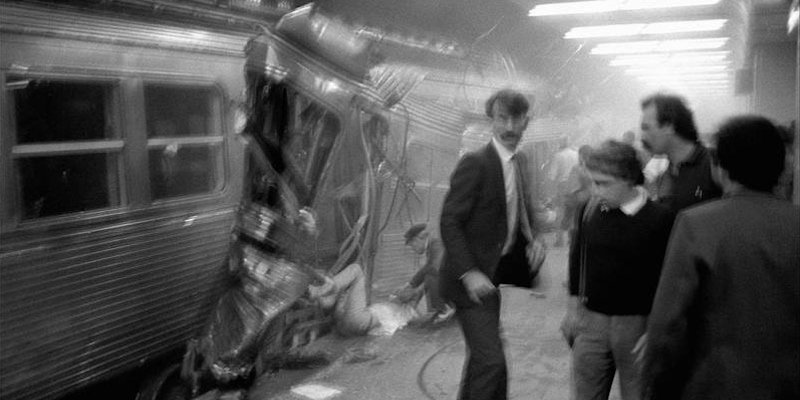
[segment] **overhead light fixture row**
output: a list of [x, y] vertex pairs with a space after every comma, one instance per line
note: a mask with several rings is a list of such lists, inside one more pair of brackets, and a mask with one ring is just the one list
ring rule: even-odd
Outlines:
[[729, 68], [725, 65], [703, 65], [701, 66], [687, 66], [665, 67], [653, 67], [649, 68], [639, 67], [626, 69], [625, 73], [629, 75], [645, 76], [652, 75], [681, 74], [706, 73], [710, 73], [727, 72]]
[[671, 66], [694, 65], [706, 65], [711, 64], [726, 65], [731, 62], [729, 58], [731, 52], [727, 50], [721, 51], [707, 51], [685, 52], [618, 55], [609, 61], [609, 66], [628, 66], [632, 67], [641, 66]]
[[711, 72], [709, 73], [688, 73], [684, 74], [676, 73], [668, 73], [644, 75], [637, 75], [636, 79], [657, 81], [659, 80], [670, 81], [676, 80], [679, 81], [722, 81], [730, 79], [731, 77], [729, 73], [719, 72]]
[[704, 6], [718, 4], [722, 0], [598, 0], [596, 1], [583, 1], [560, 3], [550, 3], [537, 5], [529, 11], [529, 15], [534, 17], [543, 16], [568, 15], [598, 13], [621, 11], [643, 10], [669, 8]]
[[602, 43], [597, 45], [591, 50], [591, 54], [598, 55], [633, 54], [638, 54], [700, 50], [715, 50], [724, 46], [728, 40], [726, 36], [716, 38], [684, 39], [618, 42]]
[[674, 21], [668, 22], [645, 23], [623, 24], [575, 27], [569, 30], [563, 37], [567, 39], [577, 39], [632, 36], [697, 32], [707, 32], [721, 30], [727, 21], [726, 19], [710, 19], [708, 20]]

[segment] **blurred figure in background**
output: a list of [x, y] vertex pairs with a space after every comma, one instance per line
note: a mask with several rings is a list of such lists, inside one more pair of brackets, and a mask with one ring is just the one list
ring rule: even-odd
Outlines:
[[578, 165], [579, 161], [578, 152], [573, 148], [569, 146], [567, 138], [563, 138], [560, 144], [560, 148], [553, 156], [550, 167], [548, 178], [555, 188], [554, 199], [554, 204], [558, 214], [557, 218], [555, 246], [559, 247], [564, 244], [564, 240], [571, 222], [565, 217], [567, 212], [566, 207], [566, 200], [573, 184], [570, 180], [571, 171]]
[[683, 98], [670, 94], [658, 93], [647, 97], [641, 101], [642, 114], [641, 119], [642, 142], [645, 149], [655, 155], [665, 155], [668, 162], [666, 170], [654, 179], [650, 188], [651, 198], [671, 208], [676, 212], [696, 203], [719, 197], [721, 193], [719, 186], [714, 182], [711, 172], [711, 158], [707, 149], [700, 143], [692, 112], [687, 106]]
[[647, 193], [642, 186], [644, 180], [641, 163], [633, 146], [611, 140], [590, 151], [586, 159], [586, 169], [592, 183], [593, 197], [581, 206], [576, 229], [570, 246], [569, 265], [569, 301], [567, 313], [560, 329], [572, 350], [572, 388], [576, 400], [608, 399], [615, 372], [619, 374], [620, 391], [623, 400], [639, 399], [641, 394], [641, 379], [632, 349], [645, 331], [646, 322], [656, 290], [674, 213], [667, 207], [649, 200]]
[[649, 153], [645, 150], [643, 148], [634, 131], [630, 130], [624, 132], [621, 138], [621, 142], [631, 145], [635, 148], [640, 161], [643, 166], [647, 165], [647, 164], [651, 157]]
[[587, 145], [583, 145], [578, 149], [579, 159], [579, 163], [573, 167], [568, 178], [568, 183], [566, 186], [566, 192], [564, 204], [564, 213], [561, 228], [571, 233], [575, 226], [575, 214], [579, 206], [586, 203], [591, 195], [591, 180], [585, 169], [585, 163], [587, 157], [591, 151], [591, 146]]
[[800, 399], [800, 243], [800, 208], [771, 194], [784, 168], [785, 146], [776, 127], [765, 118], [754, 116], [733, 117], [723, 124], [716, 135], [716, 157], [714, 167], [725, 193], [722, 199], [694, 207], [678, 214], [648, 325], [643, 368], [648, 398], [656, 399]]

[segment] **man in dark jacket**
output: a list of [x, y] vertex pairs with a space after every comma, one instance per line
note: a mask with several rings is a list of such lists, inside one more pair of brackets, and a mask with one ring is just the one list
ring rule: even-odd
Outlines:
[[711, 159], [707, 149], [700, 143], [692, 112], [681, 97], [672, 94], [658, 93], [645, 98], [641, 103], [642, 111], [641, 121], [642, 143], [644, 148], [653, 154], [667, 156], [668, 168], [653, 181], [649, 187], [651, 198], [671, 208], [676, 212], [694, 204], [707, 200], [717, 198], [721, 195], [721, 190], [711, 177]]
[[586, 172], [592, 183], [593, 198], [585, 205], [581, 205], [570, 247], [569, 268], [569, 286], [570, 296], [567, 313], [561, 329], [572, 350], [572, 383], [576, 400], [596, 400], [608, 398], [615, 372], [618, 373], [622, 400], [639, 399], [641, 394], [641, 378], [632, 350], [644, 332], [657, 285], [674, 215], [670, 209], [649, 199], [643, 187], [644, 177], [638, 154], [633, 146], [615, 141], [607, 141], [587, 155], [585, 164]]
[[500, 90], [486, 102], [486, 112], [491, 121], [493, 136], [492, 141], [481, 149], [467, 154], [460, 160], [451, 177], [450, 188], [445, 198], [441, 218], [441, 233], [447, 256], [440, 275], [441, 294], [455, 305], [457, 318], [462, 328], [468, 352], [459, 398], [463, 400], [503, 400], [507, 398], [507, 367], [500, 334], [500, 295], [498, 289], [500, 282], [529, 287], [544, 258], [544, 246], [542, 241], [537, 239], [532, 210], [529, 203], [526, 159], [515, 152], [529, 121], [528, 115], [529, 103], [523, 95], [512, 90]]
[[800, 251], [800, 207], [775, 197], [771, 193], [784, 167], [784, 146], [774, 125], [764, 118], [748, 116], [729, 119], [717, 133], [715, 169], [725, 193], [722, 199], [694, 207], [679, 214], [671, 237], [648, 325], [643, 367], [647, 394], [654, 399], [800, 399]]

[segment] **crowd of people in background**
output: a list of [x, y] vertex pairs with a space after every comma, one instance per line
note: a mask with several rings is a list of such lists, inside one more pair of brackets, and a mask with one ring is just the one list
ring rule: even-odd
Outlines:
[[[550, 174], [561, 216], [555, 230], [555, 247], [569, 243], [568, 282], [569, 300], [561, 331], [571, 351], [571, 391], [575, 399], [607, 399], [616, 373], [622, 399], [800, 399], [800, 208], [786, 199], [791, 190], [791, 134], [761, 116], [735, 116], [723, 122], [707, 146], [700, 140], [691, 110], [681, 96], [659, 93], [641, 100], [641, 138], [631, 130], [618, 139], [573, 149], [564, 143], [555, 155]], [[532, 288], [546, 255], [543, 225], [530, 203], [532, 186], [526, 156], [516, 151], [530, 120], [528, 98], [509, 89], [498, 91], [486, 103], [486, 115], [491, 120], [492, 138], [487, 145], [462, 157], [452, 174], [441, 215], [439, 240], [425, 223], [411, 226], [405, 235], [406, 244], [423, 259], [423, 267], [392, 296], [398, 304], [415, 304], [424, 292], [428, 300], [429, 320], [441, 322], [454, 315], [462, 330], [468, 352], [459, 393], [460, 400], [507, 399], [508, 375], [500, 327], [500, 283]], [[311, 298], [336, 311], [337, 328], [348, 335], [367, 333], [383, 324], [374, 306], [367, 306], [363, 270], [355, 263], [309, 291]]]
[[[571, 350], [571, 391], [574, 399], [608, 399], [614, 377], [618, 373], [622, 399], [663, 399], [800, 398], [800, 208], [787, 200], [786, 175], [792, 139], [767, 119], [759, 116], [735, 116], [722, 123], [708, 145], [701, 142], [691, 110], [681, 96], [658, 93], [641, 100], [641, 145], [632, 131], [594, 147], [574, 149], [563, 143], [551, 162], [550, 177], [561, 216], [555, 227], [555, 246], [562, 246], [569, 232], [569, 303], [561, 330]], [[458, 399], [507, 399], [507, 369], [500, 332], [498, 284], [529, 285], [542, 259], [544, 223], [535, 219], [525, 194], [532, 186], [523, 174], [526, 160], [515, 150], [529, 122], [527, 99], [516, 91], [504, 90], [493, 95], [485, 105], [494, 136], [488, 145], [463, 157], [453, 173], [442, 211], [441, 230], [446, 256], [441, 272], [442, 295], [453, 302], [468, 350]]]

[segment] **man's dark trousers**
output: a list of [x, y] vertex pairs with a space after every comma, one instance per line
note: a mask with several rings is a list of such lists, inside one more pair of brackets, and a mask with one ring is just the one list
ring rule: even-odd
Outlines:
[[459, 400], [486, 399], [507, 399], [507, 366], [500, 334], [500, 296], [498, 291], [481, 299], [483, 304], [477, 304], [473, 307], [456, 307], [456, 315], [463, 332], [468, 351], [468, 360], [466, 364], [459, 395]]

